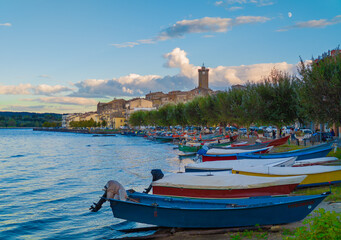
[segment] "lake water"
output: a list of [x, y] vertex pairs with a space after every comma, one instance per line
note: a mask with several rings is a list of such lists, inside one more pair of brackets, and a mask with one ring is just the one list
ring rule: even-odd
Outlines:
[[161, 144], [138, 137], [130, 137], [117, 135], [116, 137], [94, 137], [88, 134], [81, 134], [33, 131], [29, 129], [0, 129], [0, 239], [106, 239], [121, 237], [123, 233], [117, 230], [138, 227], [143, 227], [144, 225], [113, 218], [109, 203], [105, 203], [100, 211], [92, 214], [88, 209], [93, 202], [97, 202], [103, 193], [102, 189], [108, 180], [117, 180], [127, 189], [133, 188], [138, 191], [143, 191], [150, 183], [152, 178], [150, 173], [151, 169], [158, 168], [162, 169], [164, 173], [176, 172], [191, 160], [179, 160], [177, 156], [178, 150], [174, 150], [174, 144]]

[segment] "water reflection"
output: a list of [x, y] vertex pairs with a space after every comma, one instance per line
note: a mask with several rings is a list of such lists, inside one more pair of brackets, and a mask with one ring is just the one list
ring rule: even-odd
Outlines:
[[142, 138], [121, 136], [102, 138], [97, 138], [84, 134], [37, 132], [30, 130], [0, 129], [0, 239], [67, 239], [71, 238], [78, 239], [90, 238], [95, 239], [106, 239], [121, 235], [120, 228], [130, 228], [144, 225], [113, 218], [109, 204], [106, 203], [98, 213], [90, 213], [88, 209], [92, 202], [97, 200], [103, 194], [101, 190], [106, 182], [111, 179], [119, 180], [127, 189], [132, 188], [140, 192], [150, 184], [151, 178], [150, 170], [154, 168], [161, 168], [165, 173], [183, 171], [184, 165], [192, 161], [188, 158], [180, 161], [177, 157], [178, 150], [173, 149], [174, 145], [168, 144], [158, 144]]

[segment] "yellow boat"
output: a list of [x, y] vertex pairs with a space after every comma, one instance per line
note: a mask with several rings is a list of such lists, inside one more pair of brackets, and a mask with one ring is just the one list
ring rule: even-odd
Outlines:
[[296, 167], [272, 167], [262, 166], [260, 167], [238, 167], [233, 169], [232, 172], [234, 174], [238, 174], [254, 176], [269, 177], [285, 177], [301, 175], [308, 175], [297, 187], [304, 187], [325, 185], [341, 183], [341, 166], [318, 166]]

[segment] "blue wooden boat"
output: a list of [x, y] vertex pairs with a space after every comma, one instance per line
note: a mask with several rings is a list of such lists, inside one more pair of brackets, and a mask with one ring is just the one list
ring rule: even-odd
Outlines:
[[238, 154], [237, 159], [263, 159], [278, 158], [297, 157], [296, 160], [303, 160], [315, 158], [319, 158], [326, 157], [328, 153], [333, 149], [330, 145], [324, 145], [322, 146], [316, 146], [292, 151], [276, 153], [264, 154], [251, 154], [253, 153], [247, 154]]
[[281, 197], [267, 197], [240, 199], [208, 200], [196, 200], [185, 198], [176, 198], [152, 195], [141, 193], [133, 193], [128, 196], [138, 201], [138, 202], [109, 199], [114, 217], [136, 222], [149, 224], [166, 227], [193, 228], [214, 228], [237, 227], [261, 225], [283, 224], [302, 220], [330, 193], [324, 193], [320, 195]]

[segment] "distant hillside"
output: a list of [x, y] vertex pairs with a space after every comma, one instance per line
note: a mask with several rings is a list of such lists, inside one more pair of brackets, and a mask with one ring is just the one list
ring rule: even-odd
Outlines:
[[44, 123], [54, 123], [58, 126], [61, 126], [62, 116], [61, 114], [49, 113], [41, 113], [19, 112], [0, 112], [0, 127], [42, 127]]

